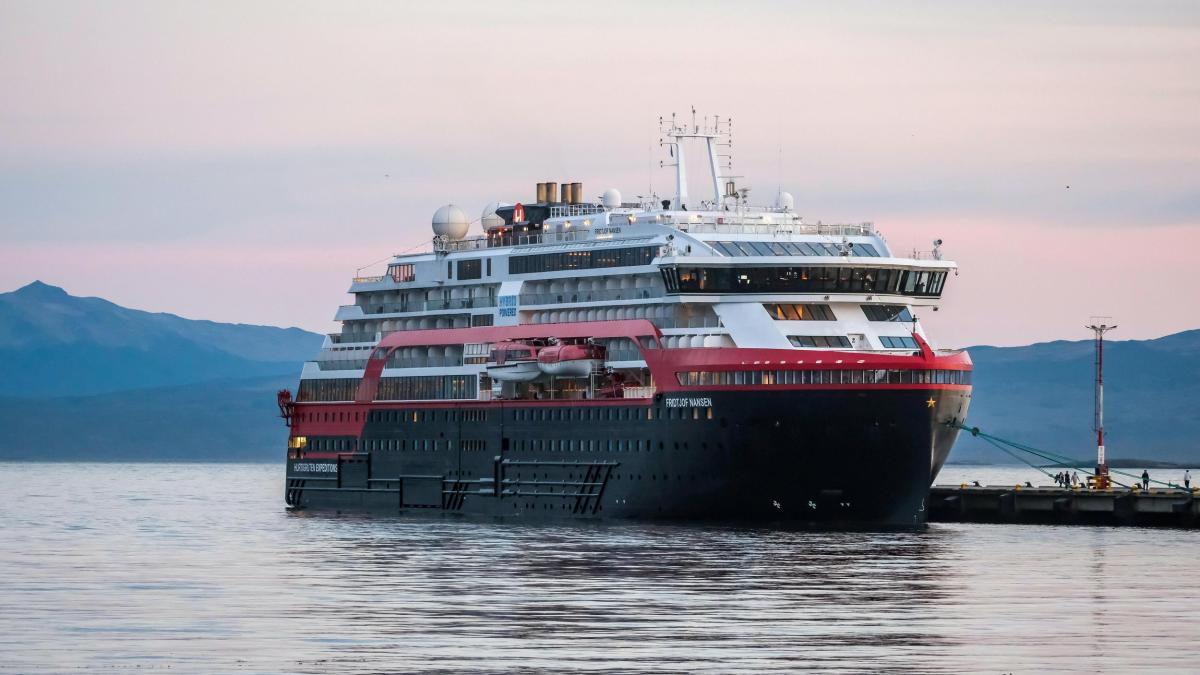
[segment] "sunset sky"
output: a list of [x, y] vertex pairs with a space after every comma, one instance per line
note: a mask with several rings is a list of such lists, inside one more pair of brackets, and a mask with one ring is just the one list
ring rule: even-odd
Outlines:
[[941, 310], [922, 319], [943, 347], [1083, 338], [1088, 315], [1113, 315], [1121, 338], [1156, 337], [1200, 324], [1200, 2], [1003, 2], [892, 3], [616, 2], [72, 2], [0, 0], [0, 291], [37, 279], [139, 308], [222, 321], [290, 325], [326, 332], [356, 269], [429, 241], [429, 218], [439, 205], [453, 201], [474, 217], [489, 200], [532, 201], [536, 181], [582, 181], [589, 197], [615, 186], [627, 196], [674, 190], [657, 145], [657, 117], [691, 109], [733, 117], [733, 168], [759, 202], [770, 202], [780, 186], [796, 195], [797, 210], [813, 222], [872, 220], [897, 250], [925, 249], [939, 236], [962, 272], [950, 281]]

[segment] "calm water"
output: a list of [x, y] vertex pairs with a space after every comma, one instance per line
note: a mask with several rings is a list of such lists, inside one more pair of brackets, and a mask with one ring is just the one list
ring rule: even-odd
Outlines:
[[[1035, 526], [933, 525], [923, 532], [819, 533], [671, 525], [546, 525], [448, 520], [375, 519], [291, 514], [281, 508], [281, 466], [242, 465], [0, 464], [0, 670], [18, 672], [117, 670], [196, 672], [561, 671], [710, 671], [1113, 672], [1200, 671], [1200, 532]], [[971, 479], [1007, 484], [1037, 478], [1027, 470], [950, 466], [939, 483]]]

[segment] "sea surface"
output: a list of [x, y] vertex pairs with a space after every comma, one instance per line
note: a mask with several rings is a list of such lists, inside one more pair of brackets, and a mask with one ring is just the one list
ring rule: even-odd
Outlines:
[[[540, 524], [506, 521], [305, 515], [283, 509], [283, 466], [256, 464], [106, 464], [0, 463], [0, 672], [341, 673], [378, 672], [697, 672], [772, 671], [961, 673], [1126, 672], [1200, 672], [1200, 531], [1129, 528], [936, 524], [918, 532], [813, 532], [670, 524]], [[949, 466], [938, 482], [1022, 483], [1040, 476], [1028, 468]]]

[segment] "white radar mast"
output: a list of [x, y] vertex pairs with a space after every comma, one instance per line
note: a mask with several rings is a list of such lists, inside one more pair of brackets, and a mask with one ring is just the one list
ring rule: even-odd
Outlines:
[[[706, 148], [712, 181], [714, 207], [720, 204], [723, 197], [721, 168], [730, 169], [729, 155], [719, 155], [718, 147], [731, 147], [731, 119], [722, 120], [719, 116], [704, 117], [702, 123], [697, 122], [695, 109], [693, 106], [691, 124], [680, 123], [673, 112], [669, 120], [660, 116], [660, 146], [667, 146], [674, 163], [660, 163], [661, 167], [672, 166], [676, 167], [676, 192], [674, 209], [686, 209], [689, 200], [685, 163], [685, 153], [683, 141], [687, 139], [704, 139]], [[722, 167], [722, 159], [726, 161]]]

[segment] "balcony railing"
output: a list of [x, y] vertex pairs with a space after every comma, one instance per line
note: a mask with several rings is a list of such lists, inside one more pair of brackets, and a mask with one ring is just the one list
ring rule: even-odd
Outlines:
[[345, 332], [336, 336], [331, 335], [332, 341], [337, 344], [356, 343], [371, 343], [376, 341], [376, 332]]
[[585, 230], [562, 232], [545, 232], [530, 234], [511, 234], [502, 236], [490, 237], [482, 236], [447, 242], [447, 251], [469, 251], [489, 248], [561, 243], [587, 240], [591, 239], [589, 231]]
[[700, 317], [664, 318], [651, 318], [652, 323], [660, 329], [708, 328], [722, 328], [723, 324], [718, 316], [701, 316]]
[[617, 289], [525, 294], [520, 295], [521, 305], [562, 304], [622, 300], [634, 300], [660, 298], [665, 296], [665, 289], [657, 288], [634, 288], [630, 289]]
[[639, 361], [643, 358], [640, 352], [634, 348], [626, 349], [608, 349], [606, 352], [606, 361]]
[[752, 223], [738, 222], [736, 216], [725, 218], [715, 218], [707, 216], [697, 221], [686, 221], [670, 223], [679, 229], [694, 233], [704, 234], [708, 233], [770, 235], [790, 234], [836, 236], [871, 236], [875, 233], [872, 222], [831, 224], [779, 223], [774, 224], [757, 222]]
[[319, 360], [316, 362], [320, 370], [324, 371], [331, 370], [335, 371], [340, 370], [359, 370], [365, 368], [367, 363], [367, 359], [360, 359], [356, 360]]
[[[478, 297], [476, 298], [454, 298], [447, 300], [381, 303], [371, 303], [359, 306], [365, 314], [369, 315], [412, 312], [488, 308], [495, 306], [495, 299], [490, 297]], [[355, 307], [355, 305], [342, 306], [347, 309]]]

